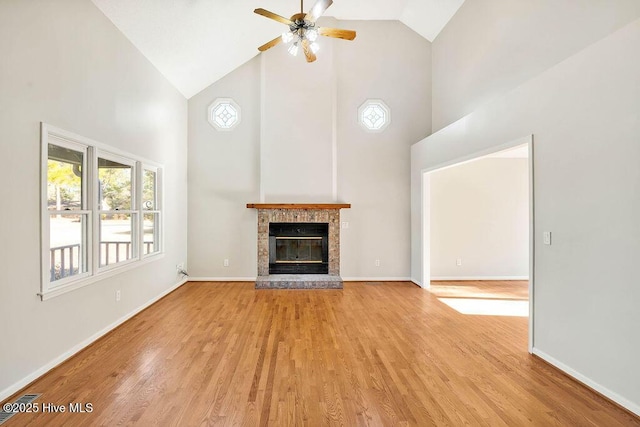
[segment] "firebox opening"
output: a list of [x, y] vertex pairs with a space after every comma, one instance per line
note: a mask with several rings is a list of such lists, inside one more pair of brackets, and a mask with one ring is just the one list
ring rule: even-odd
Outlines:
[[269, 223], [269, 274], [328, 274], [328, 223]]

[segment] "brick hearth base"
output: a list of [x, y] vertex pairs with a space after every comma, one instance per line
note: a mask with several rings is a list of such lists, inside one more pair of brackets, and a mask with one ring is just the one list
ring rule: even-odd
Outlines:
[[289, 274], [276, 275], [257, 276], [255, 289], [343, 289], [343, 280], [338, 276], [325, 275], [307, 274], [303, 275]]

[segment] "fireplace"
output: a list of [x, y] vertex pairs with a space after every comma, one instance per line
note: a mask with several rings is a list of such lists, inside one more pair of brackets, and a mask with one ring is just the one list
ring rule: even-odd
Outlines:
[[258, 224], [258, 247], [256, 289], [342, 289], [343, 282], [340, 276], [340, 209], [350, 208], [350, 204], [261, 204], [249, 203], [246, 208], [258, 210], [257, 220]]
[[329, 246], [328, 241], [329, 223], [269, 223], [269, 274], [329, 274]]

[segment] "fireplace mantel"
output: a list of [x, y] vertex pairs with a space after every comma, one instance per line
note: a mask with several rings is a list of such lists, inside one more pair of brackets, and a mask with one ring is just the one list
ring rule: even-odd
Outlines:
[[252, 203], [248, 203], [246, 208], [261, 209], [339, 209], [350, 208], [352, 204], [304, 204], [290, 203], [284, 204]]

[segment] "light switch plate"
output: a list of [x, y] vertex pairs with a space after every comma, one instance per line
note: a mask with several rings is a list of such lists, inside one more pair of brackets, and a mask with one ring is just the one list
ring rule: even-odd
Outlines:
[[543, 240], [545, 245], [551, 245], [551, 232], [543, 232]]

